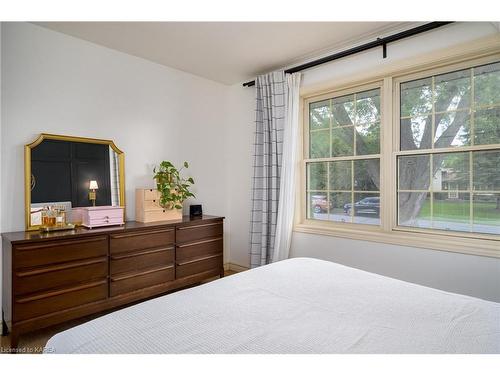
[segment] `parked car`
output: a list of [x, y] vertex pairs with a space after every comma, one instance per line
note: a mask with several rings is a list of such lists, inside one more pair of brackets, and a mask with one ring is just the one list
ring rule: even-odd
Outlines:
[[[373, 215], [380, 216], [380, 197], [366, 197], [359, 201], [354, 203], [354, 215]], [[343, 209], [346, 214], [351, 215], [352, 207], [352, 202], [344, 205]]]
[[325, 195], [312, 195], [311, 198], [311, 207], [314, 213], [324, 213], [328, 212], [328, 203], [327, 196]]

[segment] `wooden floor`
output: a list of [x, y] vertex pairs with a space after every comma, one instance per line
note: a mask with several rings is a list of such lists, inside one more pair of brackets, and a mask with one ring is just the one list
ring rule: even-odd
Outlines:
[[[64, 323], [21, 336], [19, 340], [18, 351], [22, 353], [29, 353], [38, 354], [42, 352], [44, 346], [51, 337], [58, 333], [96, 318], [105, 314], [96, 314], [94, 315]], [[10, 348], [8, 336], [0, 336], [0, 354], [8, 353]], [[236, 273], [234, 271], [225, 271], [225, 277]], [[218, 277], [205, 281], [208, 282], [218, 279]]]

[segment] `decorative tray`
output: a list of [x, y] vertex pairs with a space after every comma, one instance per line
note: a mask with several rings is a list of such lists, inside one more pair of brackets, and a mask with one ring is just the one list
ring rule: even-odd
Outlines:
[[66, 230], [70, 230], [75, 229], [76, 225], [74, 224], [69, 223], [63, 226], [42, 226], [40, 227], [40, 231], [44, 232], [48, 232]]

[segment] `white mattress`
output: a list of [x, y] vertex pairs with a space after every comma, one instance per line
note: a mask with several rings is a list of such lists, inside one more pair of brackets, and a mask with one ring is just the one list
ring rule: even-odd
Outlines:
[[500, 353], [500, 304], [420, 286], [320, 260], [305, 258], [295, 258], [244, 272], [193, 288], [155, 299], [109, 314], [55, 335], [47, 343], [45, 352], [62, 353]]

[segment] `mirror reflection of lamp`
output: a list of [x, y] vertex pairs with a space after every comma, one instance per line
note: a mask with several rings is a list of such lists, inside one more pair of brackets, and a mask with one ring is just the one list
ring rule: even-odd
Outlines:
[[95, 206], [96, 200], [96, 191], [98, 188], [98, 186], [97, 181], [93, 180], [90, 180], [89, 187], [89, 201], [90, 199], [93, 203], [93, 206]]

